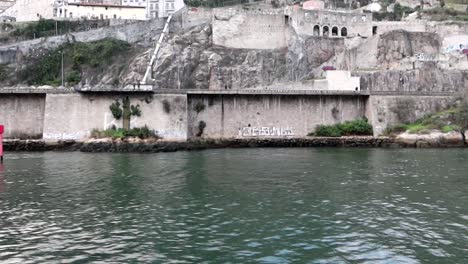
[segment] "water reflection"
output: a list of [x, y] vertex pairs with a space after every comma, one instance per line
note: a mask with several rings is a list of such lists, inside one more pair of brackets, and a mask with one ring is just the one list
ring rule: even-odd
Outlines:
[[468, 152], [464, 149], [448, 150], [323, 149], [241, 149], [170, 153], [151, 155], [127, 154], [42, 153], [37, 154], [19, 153], [10, 155], [0, 176], [0, 238], [0, 262], [97, 262], [205, 263], [308, 263], [465, 263], [468, 237], [468, 180], [466, 176]]

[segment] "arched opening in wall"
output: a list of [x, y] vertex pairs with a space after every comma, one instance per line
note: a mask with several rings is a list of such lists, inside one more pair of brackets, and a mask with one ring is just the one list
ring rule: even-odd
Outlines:
[[313, 29], [313, 35], [316, 36], [320, 36], [320, 27], [317, 25], [315, 25]]
[[347, 35], [347, 28], [345, 27], [344, 26], [341, 30], [341, 35], [342, 37], [346, 37]]
[[323, 29], [323, 36], [329, 36], [329, 27], [328, 26], [324, 26]]
[[288, 15], [285, 15], [284, 17], [285, 21], [285, 25], [289, 25], [289, 21], [290, 19]]
[[377, 26], [373, 26], [372, 29], [373, 36], [374, 35], [378, 34], [377, 33]]
[[333, 28], [332, 26], [332, 36], [338, 36], [338, 27], [334, 26]]

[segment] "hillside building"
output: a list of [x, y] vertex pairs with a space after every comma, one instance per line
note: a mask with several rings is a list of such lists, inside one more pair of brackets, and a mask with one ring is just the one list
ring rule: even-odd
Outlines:
[[15, 1], [4, 1], [5, 3], [0, 2], [0, 7], [4, 9], [2, 16], [15, 18], [17, 22], [30, 21], [36, 21], [40, 19], [85, 19], [120, 19], [143, 20], [166, 17], [172, 14], [185, 6], [183, 0], [17, 0]]

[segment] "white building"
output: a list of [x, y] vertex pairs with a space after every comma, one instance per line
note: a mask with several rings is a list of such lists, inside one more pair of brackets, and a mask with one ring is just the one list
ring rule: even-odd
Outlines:
[[142, 20], [146, 20], [146, 10], [144, 6], [141, 7], [137, 6], [127, 6], [117, 5], [109, 3], [95, 3], [90, 1], [86, 2], [75, 0], [69, 0], [68, 2], [64, 2], [60, 5], [57, 6], [57, 17], [63, 19], [84, 19], [82, 18], [91, 19], [123, 19]]
[[80, 19], [84, 18], [91, 19], [121, 19], [144, 20], [156, 18], [166, 17], [185, 6], [183, 0], [17, 0], [15, 4], [10, 7], [3, 12], [1, 16], [6, 16], [16, 18], [16, 21], [36, 21], [42, 18], [47, 19], [52, 19], [56, 18], [65, 19]]
[[16, 21], [20, 22], [29, 21], [37, 21], [41, 18], [53, 18], [54, 14], [54, 8], [55, 0], [17, 0], [16, 3], [2, 13], [2, 16], [7, 16], [16, 18]]
[[147, 0], [121, 0], [121, 3], [119, 4], [126, 6], [137, 6], [146, 7], [147, 5]]
[[147, 0], [147, 5], [146, 9], [147, 13], [147, 18], [149, 19], [161, 17], [167, 17], [170, 15], [183, 8], [185, 5], [183, 0]]

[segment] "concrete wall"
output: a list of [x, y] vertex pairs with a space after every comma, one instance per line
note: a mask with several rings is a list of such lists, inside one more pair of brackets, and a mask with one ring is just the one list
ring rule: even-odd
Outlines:
[[44, 112], [45, 104], [45, 95], [21, 94], [0, 94], [0, 124], [5, 125], [5, 131], [4, 138], [41, 138], [43, 131]]
[[[196, 137], [199, 131], [199, 123], [202, 121], [206, 123], [206, 127], [202, 136], [209, 138], [233, 138], [256, 137], [298, 137], [305, 136], [314, 130], [317, 124], [332, 124], [361, 117], [365, 115], [366, 98], [357, 96], [309, 95], [296, 96], [292, 95], [190, 95], [188, 99], [188, 137]], [[205, 108], [199, 112], [195, 110]]]
[[[122, 119], [116, 121], [108, 107], [117, 99], [121, 99], [125, 95], [113, 94], [100, 94], [96, 95], [82, 94], [48, 94], [46, 100], [44, 126], [44, 139], [48, 140], [71, 139], [83, 139], [89, 137], [92, 130], [95, 129], [103, 130], [109, 128], [113, 125], [117, 127], [122, 127]], [[154, 130], [166, 140], [186, 140], [186, 95], [130, 95], [130, 101], [132, 105], [139, 105], [142, 113], [141, 117], [132, 117], [131, 122], [131, 127], [141, 127], [145, 125]]]
[[451, 96], [370, 96], [368, 101], [367, 110], [367, 115], [370, 122], [373, 126], [375, 136], [381, 135], [387, 127], [413, 122], [427, 114], [444, 110], [455, 104], [455, 97]]
[[351, 72], [347, 71], [339, 71], [334, 70], [330, 71], [326, 71], [326, 78], [328, 82], [328, 89], [331, 90], [342, 90], [359, 91], [360, 89], [360, 77], [353, 77], [351, 76]]
[[219, 13], [214, 16], [213, 21], [213, 44], [216, 45], [232, 48], [245, 49], [278, 49], [287, 47], [288, 31], [288, 26], [283, 15], [257, 14], [243, 14]]

